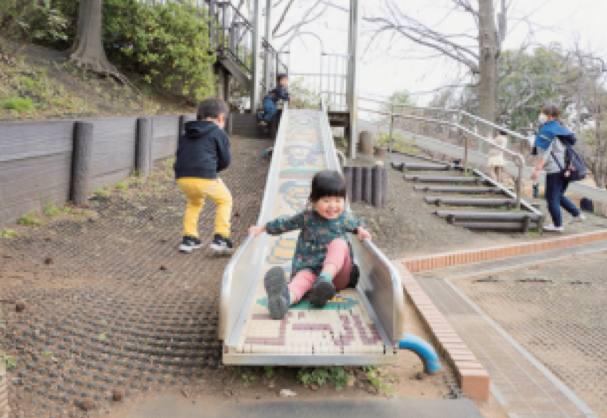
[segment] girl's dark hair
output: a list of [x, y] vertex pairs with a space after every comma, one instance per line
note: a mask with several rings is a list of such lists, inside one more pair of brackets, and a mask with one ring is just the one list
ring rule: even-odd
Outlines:
[[311, 191], [309, 199], [310, 202], [315, 203], [322, 198], [327, 197], [346, 197], [347, 190], [345, 177], [337, 171], [331, 170], [319, 171], [314, 177], [313, 176]]
[[542, 113], [551, 118], [556, 118], [556, 119], [563, 127], [567, 127], [566, 126], [560, 118], [560, 114], [561, 114], [560, 110], [557, 106], [553, 105], [544, 105], [541, 111], [541, 113]]

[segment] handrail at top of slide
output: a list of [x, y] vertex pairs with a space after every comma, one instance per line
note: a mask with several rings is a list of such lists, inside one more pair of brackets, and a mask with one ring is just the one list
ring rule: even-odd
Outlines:
[[[255, 290], [256, 283], [256, 272], [262, 268], [268, 240], [267, 234], [258, 237], [253, 244], [253, 237], [250, 233], [225, 269], [222, 279], [219, 304], [218, 338], [226, 342], [230, 340], [240, 317], [243, 313], [248, 295]], [[271, 163], [261, 208], [257, 223], [259, 225], [263, 224], [272, 218], [276, 196], [272, 191], [276, 190], [277, 186], [281, 162], [281, 158], [273, 158]], [[281, 123], [278, 131], [274, 148], [274, 155], [282, 155], [286, 134], [287, 123]], [[288, 121], [288, 103], [284, 102], [282, 117], [284, 121]]]
[[[362, 243], [354, 238], [350, 240], [356, 261], [360, 269], [360, 277], [359, 286], [368, 300], [388, 337], [393, 344], [397, 345], [404, 333], [404, 292], [400, 275], [389, 259], [382, 253], [372, 241], [366, 240]], [[328, 169], [336, 170], [341, 172], [328, 117], [328, 110], [325, 101], [321, 99], [321, 105], [322, 113], [321, 126]]]

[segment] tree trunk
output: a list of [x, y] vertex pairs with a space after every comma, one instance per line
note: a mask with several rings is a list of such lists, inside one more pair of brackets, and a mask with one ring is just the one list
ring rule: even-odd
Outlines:
[[[499, 84], [497, 63], [499, 52], [499, 47], [497, 35], [493, 0], [479, 0], [479, 52], [480, 60], [479, 64], [480, 72], [479, 99], [479, 116], [484, 119], [495, 124], [497, 115], [498, 94], [498, 82]], [[480, 126], [479, 129], [479, 134], [483, 136], [488, 136], [492, 130], [487, 127]]]
[[103, 47], [101, 34], [102, 24], [102, 0], [80, 0], [77, 34], [74, 44], [71, 49], [73, 52], [70, 58], [78, 67], [98, 73], [108, 75], [116, 76], [122, 78], [114, 66], [108, 61]]

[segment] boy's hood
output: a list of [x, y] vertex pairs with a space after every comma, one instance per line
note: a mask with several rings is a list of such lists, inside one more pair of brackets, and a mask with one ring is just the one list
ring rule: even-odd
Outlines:
[[213, 122], [204, 120], [200, 121], [194, 121], [186, 122], [185, 127], [185, 132], [188, 138], [193, 139], [198, 139], [207, 135], [211, 133], [216, 130], [222, 131], [220, 127]]

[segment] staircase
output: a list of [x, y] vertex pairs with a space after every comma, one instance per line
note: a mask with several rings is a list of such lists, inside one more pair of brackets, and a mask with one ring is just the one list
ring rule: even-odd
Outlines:
[[473, 230], [487, 231], [518, 232], [526, 233], [534, 230], [541, 233], [544, 220], [544, 214], [523, 200], [520, 209], [516, 209], [516, 197], [514, 193], [477, 170], [468, 170], [468, 174], [457, 164], [444, 162], [426, 157], [421, 157], [413, 154], [399, 153], [406, 161], [397, 164], [391, 163], [393, 169], [405, 173], [404, 182], [413, 183], [413, 190], [424, 193], [424, 202], [437, 206], [436, 216], [446, 220], [449, 224]]
[[[253, 46], [253, 24], [246, 19], [229, 1], [206, 0], [203, 7], [208, 10], [208, 14], [211, 18], [209, 24], [211, 41], [216, 49], [218, 63], [221, 68], [236, 79], [241, 86], [248, 91], [252, 90], [252, 84], [253, 58], [252, 54]], [[278, 53], [266, 39], [262, 37], [261, 44], [262, 61], [268, 59], [272, 73], [287, 72], [286, 66], [280, 61]], [[266, 80], [261, 80], [261, 86], [266, 89]]]

